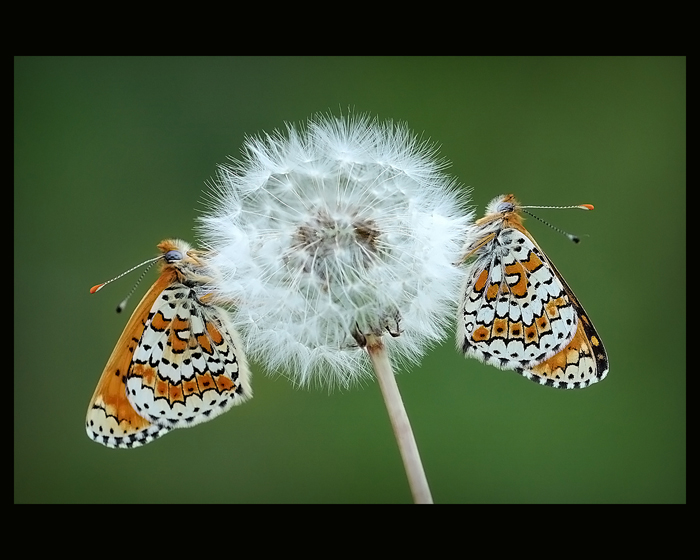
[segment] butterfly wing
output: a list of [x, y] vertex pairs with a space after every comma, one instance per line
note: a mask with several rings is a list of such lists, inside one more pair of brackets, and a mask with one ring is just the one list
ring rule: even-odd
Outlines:
[[607, 354], [601, 339], [582, 305], [552, 262], [544, 255], [548, 265], [566, 293], [578, 319], [578, 323], [575, 335], [562, 350], [540, 363], [528, 368], [524, 368], [519, 372], [526, 377], [541, 384], [564, 389], [584, 388], [605, 378], [609, 370], [609, 364]]
[[158, 296], [173, 280], [173, 274], [165, 271], [142, 299], [129, 320], [105, 367], [89, 405], [86, 420], [86, 431], [90, 438], [108, 447], [117, 448], [130, 448], [144, 445], [168, 432], [171, 428], [161, 425], [153, 424], [138, 414], [127, 399], [125, 387], [133, 355], [137, 348], [146, 324], [150, 310]]
[[242, 349], [240, 338], [228, 321], [226, 312], [217, 306], [204, 303], [198, 298], [195, 289], [180, 283], [173, 283], [158, 296], [148, 317], [127, 375], [126, 390], [129, 401], [141, 416], [168, 429], [188, 427], [213, 418], [251, 397], [250, 374]]
[[461, 306], [463, 317], [458, 323], [458, 340], [465, 354], [500, 368], [531, 372], [534, 367], [563, 350], [577, 332], [577, 312], [570, 298], [570, 292], [544, 254], [526, 232], [507, 226], [498, 232], [489, 249], [478, 256], [469, 269]]

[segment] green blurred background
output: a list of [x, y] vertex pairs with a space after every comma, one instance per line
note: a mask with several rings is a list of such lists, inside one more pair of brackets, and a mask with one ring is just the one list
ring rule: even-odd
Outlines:
[[[361, 112], [407, 122], [414, 131], [441, 144], [440, 154], [452, 162], [451, 173], [473, 189], [472, 202], [480, 216], [493, 196], [511, 191], [525, 204], [595, 204], [595, 212], [539, 210], [539, 216], [584, 238], [578, 246], [531, 218], [526, 224], [586, 307], [607, 347], [611, 365], [608, 379], [580, 392], [543, 388], [518, 376], [462, 358], [450, 337], [398, 380], [413, 426], [436, 503], [685, 503], [686, 495], [685, 333], [686, 287], [686, 58], [23, 58], [14, 59], [14, 502], [408, 503], [412, 499], [376, 382], [347, 391], [299, 390], [253, 363], [255, 399], [213, 421], [189, 430], [179, 430], [137, 450], [110, 450], [90, 441], [82, 427], [88, 402], [107, 359], [131, 311], [118, 316], [113, 310], [135, 282], [135, 274], [90, 297], [87, 289], [154, 255], [156, 242], [173, 235], [194, 242], [193, 222], [201, 210], [205, 185], [228, 155], [237, 156], [245, 136], [300, 121], [317, 112]], [[152, 271], [131, 302], [130, 311], [156, 276]]]

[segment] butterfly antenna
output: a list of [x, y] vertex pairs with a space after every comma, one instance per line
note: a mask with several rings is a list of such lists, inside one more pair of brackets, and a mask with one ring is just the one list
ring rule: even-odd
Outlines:
[[542, 209], [569, 209], [574, 208], [586, 210], [593, 210], [594, 206], [590, 204], [581, 204], [583, 205], [561, 206], [535, 206], [531, 205], [519, 207], [526, 213], [567, 237], [575, 243], [579, 243], [581, 239], [577, 236], [569, 233], [555, 226], [534, 214], [524, 209], [531, 209], [535, 208]]
[[116, 277], [103, 283], [94, 286], [90, 289], [90, 293], [93, 294], [100, 290], [106, 285], [120, 278], [142, 266], [148, 265], [144, 270], [139, 278], [127, 296], [117, 307], [116, 311], [119, 313], [124, 309], [128, 300], [134, 292], [136, 288], [145, 275], [155, 262], [163, 258], [162, 255], [147, 260], [122, 273]]
[[137, 287], [148, 271], [153, 265], [155, 261], [151, 261], [146, 267], [128, 294], [117, 307], [116, 310], [117, 313], [121, 313], [126, 306], [129, 299], [133, 294]]

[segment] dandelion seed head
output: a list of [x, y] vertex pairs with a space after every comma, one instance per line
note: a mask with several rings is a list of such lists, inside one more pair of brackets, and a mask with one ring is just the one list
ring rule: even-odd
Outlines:
[[462, 267], [456, 267], [471, 214], [464, 211], [466, 192], [447, 176], [433, 146], [415, 137], [406, 126], [360, 116], [339, 117], [322, 116], [310, 119], [305, 127], [287, 126], [286, 131], [246, 138], [242, 159], [220, 167], [218, 177], [210, 195], [209, 209], [200, 220], [202, 243], [212, 251], [211, 264], [218, 278], [211, 287], [222, 299], [232, 302], [233, 324], [243, 332], [248, 355], [265, 364], [270, 371], [283, 373], [302, 386], [314, 380], [324, 384], [347, 386], [370, 372], [369, 361], [360, 347], [363, 334], [383, 335], [389, 354], [402, 361], [415, 362], [429, 345], [442, 340], [451, 321], [463, 275]]

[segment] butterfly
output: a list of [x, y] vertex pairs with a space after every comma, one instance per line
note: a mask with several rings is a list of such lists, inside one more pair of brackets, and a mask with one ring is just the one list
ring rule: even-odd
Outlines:
[[[157, 246], [162, 254], [154, 260], [160, 261], [160, 275], [133, 312], [106, 365], [88, 407], [86, 426], [88, 436], [95, 441], [111, 448], [132, 448], [146, 444], [174, 429], [188, 427], [210, 420], [252, 397], [250, 374], [239, 335], [231, 325], [226, 311], [217, 305], [214, 296], [206, 287], [211, 278], [204, 259], [205, 253], [195, 250], [182, 240], [164, 240]], [[102, 288], [102, 284], [92, 288], [91, 294]]]
[[[510, 194], [497, 197], [490, 202], [485, 216], [476, 221], [465, 244], [463, 262], [470, 259], [459, 308], [457, 324], [457, 344], [464, 354], [503, 369], [514, 370], [530, 380], [552, 387], [570, 389], [586, 387], [605, 378], [609, 369], [608, 358], [601, 339], [580, 302], [554, 265], [523, 225], [521, 214], [523, 207]], [[582, 205], [577, 208], [592, 209], [592, 205]]]

